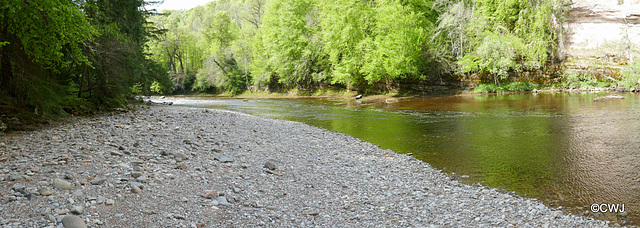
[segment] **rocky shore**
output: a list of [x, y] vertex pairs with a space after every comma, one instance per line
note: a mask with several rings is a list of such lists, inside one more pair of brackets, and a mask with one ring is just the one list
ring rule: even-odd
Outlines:
[[537, 200], [506, 194], [490, 188], [459, 183], [443, 173], [418, 160], [345, 135], [295, 122], [276, 120], [219, 110], [164, 106], [146, 106], [134, 111], [107, 114], [89, 118], [74, 118], [72, 122], [58, 127], [31, 132], [16, 132], [0, 138], [0, 227], [323, 227], [550, 227], [604, 227], [609, 223], [569, 214], [547, 207]]

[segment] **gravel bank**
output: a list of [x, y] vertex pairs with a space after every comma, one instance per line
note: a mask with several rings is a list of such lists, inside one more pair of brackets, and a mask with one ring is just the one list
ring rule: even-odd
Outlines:
[[602, 227], [609, 223], [567, 214], [547, 207], [538, 201], [505, 194], [490, 188], [461, 184], [423, 162], [348, 136], [295, 122], [276, 120], [219, 110], [163, 106], [152, 106], [133, 112], [119, 113], [90, 118], [77, 118], [75, 123], [41, 131], [10, 135], [0, 140], [0, 227], [63, 227], [82, 227], [82, 220], [89, 227], [298, 227], [316, 226], [327, 227], [442, 227], [477, 227], [481, 226], [518, 227]]

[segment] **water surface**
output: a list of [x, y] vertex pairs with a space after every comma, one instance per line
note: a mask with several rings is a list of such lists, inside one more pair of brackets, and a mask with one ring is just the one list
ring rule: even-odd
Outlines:
[[607, 94], [577, 94], [557, 93], [549, 94], [470, 95], [400, 99], [396, 102], [383, 100], [363, 102], [353, 100], [324, 98], [306, 99], [221, 99], [189, 97], [168, 99], [179, 105], [227, 109], [266, 117], [298, 121], [327, 129], [341, 132], [401, 153], [412, 153], [415, 157], [449, 173], [454, 173], [462, 181], [514, 191], [522, 196], [539, 198], [548, 205], [568, 207], [570, 211], [582, 214], [594, 203], [624, 204], [628, 217], [622, 217], [615, 213], [605, 213], [602, 217], [614, 221], [626, 220], [636, 225], [640, 220], [640, 96], [632, 94], [620, 94], [627, 99], [594, 102], [594, 98], [601, 97]]

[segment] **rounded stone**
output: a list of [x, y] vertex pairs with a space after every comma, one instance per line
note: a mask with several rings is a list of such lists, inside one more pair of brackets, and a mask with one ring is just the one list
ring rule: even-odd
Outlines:
[[75, 214], [82, 214], [83, 212], [83, 208], [80, 206], [73, 206], [70, 211], [71, 212]]
[[84, 221], [80, 217], [73, 215], [68, 215], [63, 217], [62, 222], [64, 228], [85, 228], [87, 227]]
[[58, 178], [54, 178], [56, 179], [53, 179], [52, 186], [57, 189], [60, 189], [67, 190], [71, 189], [71, 184], [68, 182], [64, 180]]
[[41, 196], [48, 196], [53, 194], [52, 190], [47, 187], [43, 187], [38, 190], [38, 191]]
[[271, 170], [275, 170], [277, 169], [276, 165], [272, 162], [271, 161], [267, 161], [264, 165], [263, 167], [268, 169]]

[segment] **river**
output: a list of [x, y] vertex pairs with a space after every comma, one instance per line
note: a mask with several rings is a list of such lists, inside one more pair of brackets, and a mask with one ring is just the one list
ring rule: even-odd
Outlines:
[[315, 126], [340, 132], [400, 153], [412, 153], [414, 157], [455, 176], [458, 180], [471, 184], [476, 183], [515, 192], [521, 196], [538, 198], [551, 207], [563, 206], [564, 210], [579, 214], [589, 211], [592, 204], [624, 204], [626, 216], [618, 213], [601, 213], [588, 215], [618, 222], [624, 220], [632, 224], [640, 224], [640, 124], [640, 94], [619, 94], [627, 99], [593, 101], [607, 94], [567, 93], [555, 93], [539, 94], [521, 93], [501, 95], [468, 95], [360, 101], [353, 99], [321, 98], [279, 99], [244, 99], [193, 97], [171, 97], [160, 100], [173, 102], [177, 105], [226, 109], [273, 118], [303, 122]]

